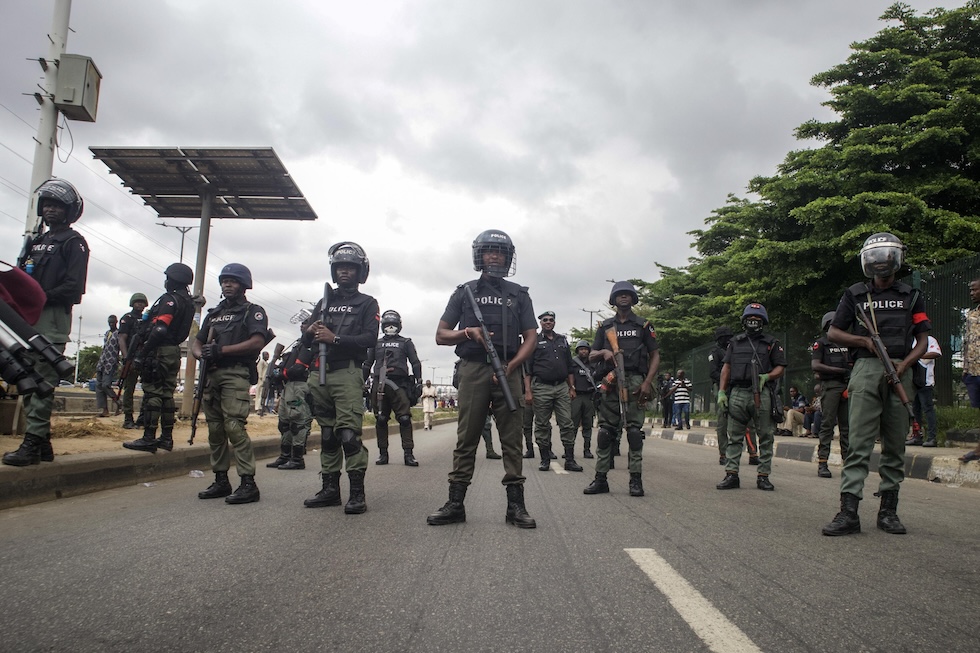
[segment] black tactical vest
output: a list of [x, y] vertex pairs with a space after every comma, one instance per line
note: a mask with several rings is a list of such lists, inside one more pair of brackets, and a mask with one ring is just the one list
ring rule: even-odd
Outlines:
[[[468, 282], [473, 292], [485, 321], [487, 329], [492, 333], [491, 341], [502, 360], [508, 360], [515, 355], [520, 345], [520, 325], [518, 315], [518, 302], [522, 295], [526, 295], [527, 289], [514, 283], [501, 279], [501, 286], [499, 291], [487, 283]], [[478, 327], [479, 322], [461, 286], [457, 291], [462, 294], [462, 309], [459, 328]], [[487, 355], [482, 346], [475, 341], [467, 340], [456, 347], [456, 354], [462, 358], [472, 359]], [[507, 341], [503, 340], [505, 329]]]
[[408, 355], [406, 350], [410, 339], [399, 335], [386, 336], [378, 340], [375, 350], [375, 363], [374, 372], [377, 376], [387, 354], [387, 368], [394, 368], [387, 374], [391, 378], [406, 378], [410, 375]]
[[730, 383], [742, 386], [751, 385], [753, 378], [753, 371], [752, 362], [754, 358], [758, 361], [758, 374], [771, 372], [770, 350], [777, 340], [769, 334], [762, 334], [759, 338], [750, 339], [747, 334], [742, 333], [734, 336], [730, 344], [731, 354], [729, 362], [730, 368]]

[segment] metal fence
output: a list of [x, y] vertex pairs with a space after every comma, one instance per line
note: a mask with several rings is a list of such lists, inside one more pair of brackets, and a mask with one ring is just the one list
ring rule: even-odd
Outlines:
[[[918, 270], [900, 280], [918, 289], [922, 294], [933, 329], [931, 335], [937, 339], [943, 351], [943, 356], [935, 361], [935, 401], [940, 406], [969, 405], [961, 380], [962, 364], [962, 335], [965, 313], [973, 307], [968, 290], [969, 282], [980, 275], [980, 254], [959, 260], [932, 270]], [[812, 396], [815, 382], [810, 366], [810, 348], [820, 334], [818, 325], [814, 325], [813, 332], [794, 331], [774, 332], [773, 334], [785, 348], [788, 364], [781, 387], [785, 402], [788, 397], [788, 387], [795, 384], [807, 398]], [[675, 359], [661, 365], [662, 370], [676, 372], [671, 365], [684, 369], [693, 383], [692, 400], [692, 411], [711, 412], [715, 410], [715, 393], [710, 376], [709, 356], [715, 345], [711, 342], [688, 351]]]

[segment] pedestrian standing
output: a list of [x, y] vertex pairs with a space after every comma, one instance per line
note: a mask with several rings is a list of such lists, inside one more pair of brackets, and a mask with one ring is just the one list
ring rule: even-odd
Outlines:
[[421, 394], [424, 422], [424, 430], [431, 430], [432, 428], [434, 414], [437, 395], [436, 388], [432, 386], [431, 380], [426, 380]]
[[110, 315], [107, 320], [109, 329], [104, 335], [102, 351], [96, 366], [96, 383], [95, 387], [97, 408], [101, 409], [98, 417], [110, 417], [109, 402], [110, 397], [118, 410], [118, 398], [113, 386], [119, 363], [118, 326], [118, 318], [114, 315]]

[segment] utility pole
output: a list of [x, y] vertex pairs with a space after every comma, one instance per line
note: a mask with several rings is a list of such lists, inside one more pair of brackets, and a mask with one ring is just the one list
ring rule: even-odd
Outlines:
[[37, 199], [35, 191], [41, 184], [52, 176], [54, 155], [57, 139], [56, 133], [58, 116], [58, 111], [54, 103], [58, 76], [58, 62], [66, 50], [71, 4], [71, 0], [55, 0], [55, 7], [51, 30], [48, 34], [49, 45], [47, 57], [38, 61], [44, 73], [43, 86], [33, 94], [40, 106], [39, 117], [29, 194], [29, 203], [25, 225], [25, 238], [34, 232], [40, 218], [37, 213]]
[[81, 333], [82, 315], [79, 315], [78, 320], [78, 330], [77, 341], [76, 358], [74, 376], [74, 384], [78, 384], [78, 373], [80, 365], [80, 351], [82, 347]]
[[183, 263], [185, 234], [194, 228], [199, 228], [199, 226], [184, 226], [170, 225], [164, 222], [158, 222], [157, 225], [165, 227], [174, 228], [181, 232], [180, 262]]
[[588, 328], [590, 337], [594, 335], [594, 322], [592, 316], [596, 314], [600, 313], [600, 310], [593, 310], [581, 308], [580, 310], [584, 312], [589, 313], [589, 324]]

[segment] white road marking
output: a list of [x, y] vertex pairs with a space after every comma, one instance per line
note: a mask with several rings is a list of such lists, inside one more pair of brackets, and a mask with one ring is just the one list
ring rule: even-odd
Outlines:
[[570, 472], [559, 467], [555, 467], [551, 469], [557, 474], [564, 474], [566, 475], [570, 473]]
[[761, 649], [719, 611], [652, 549], [633, 548], [624, 550], [666, 597], [674, 608], [704, 643], [715, 653], [761, 653]]

